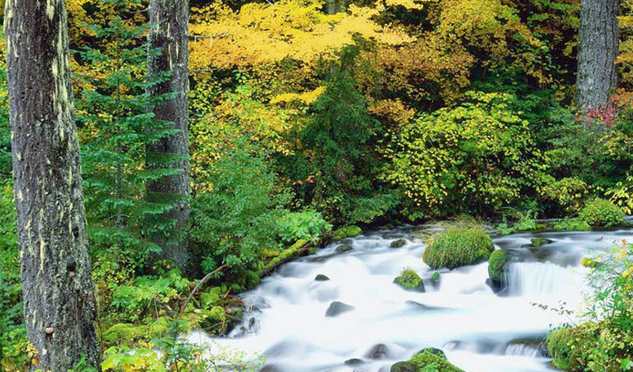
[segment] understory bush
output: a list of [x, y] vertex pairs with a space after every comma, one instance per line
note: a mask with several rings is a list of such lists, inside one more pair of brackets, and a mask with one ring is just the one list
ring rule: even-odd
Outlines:
[[287, 243], [293, 243], [300, 239], [304, 239], [316, 244], [323, 236], [331, 231], [332, 225], [323, 219], [322, 215], [318, 212], [308, 210], [308, 211], [288, 213], [280, 218], [277, 222], [279, 229], [279, 233], [281, 240]]
[[461, 221], [452, 221], [445, 230], [429, 237], [425, 241], [427, 246], [423, 256], [425, 263], [434, 269], [445, 267], [452, 269], [462, 266], [473, 264], [482, 260], [488, 259], [494, 248], [491, 237], [487, 233], [482, 225], [471, 220]]
[[633, 282], [630, 277], [633, 272], [633, 247], [624, 241], [620, 245], [596, 255], [593, 259], [586, 258], [583, 263], [591, 270], [588, 279], [590, 288], [587, 312], [582, 317], [584, 323], [566, 327], [553, 331], [548, 337], [548, 350], [554, 359], [553, 364], [556, 368], [571, 371], [610, 372], [627, 371], [633, 368], [631, 357], [633, 353]]
[[588, 202], [580, 212], [579, 219], [591, 226], [602, 227], [610, 227], [620, 225], [624, 223], [624, 213], [618, 206], [614, 205], [611, 201], [603, 199], [595, 199], [595, 200]]
[[457, 107], [441, 109], [434, 113], [422, 115], [391, 134], [391, 141], [385, 150], [387, 161], [384, 165], [383, 180], [396, 187], [401, 188], [405, 197], [404, 216], [413, 220], [421, 218], [464, 213], [484, 214], [500, 210], [504, 207], [516, 205], [538, 187], [544, 174], [543, 157], [533, 141], [529, 123], [518, 116], [508, 104], [512, 97], [505, 94], [472, 92], [467, 95], [469, 99]]

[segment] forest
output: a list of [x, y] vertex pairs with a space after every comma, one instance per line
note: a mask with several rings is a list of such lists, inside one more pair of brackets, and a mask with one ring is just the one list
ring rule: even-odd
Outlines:
[[633, 371], [633, 198], [633, 0], [0, 0], [4, 27], [0, 44], [0, 372], [209, 372], [232, 371], [291, 372], [440, 372]]

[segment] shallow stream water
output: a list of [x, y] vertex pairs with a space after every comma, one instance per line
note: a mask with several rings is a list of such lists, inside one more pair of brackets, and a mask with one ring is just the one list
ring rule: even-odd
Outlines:
[[[452, 363], [468, 372], [500, 372], [551, 371], [550, 360], [543, 354], [541, 342], [549, 329], [572, 320], [569, 315], [554, 311], [550, 307], [572, 310], [582, 310], [586, 288], [586, 269], [581, 266], [581, 259], [611, 247], [615, 241], [633, 240], [633, 231], [585, 232], [558, 232], [501, 236], [494, 238], [495, 248], [515, 250], [520, 261], [511, 264], [508, 274], [508, 289], [496, 294], [487, 283], [487, 262], [452, 270], [439, 270], [440, 280], [435, 286], [430, 279], [434, 272], [421, 259], [425, 246], [418, 237], [421, 228], [404, 228], [396, 230], [371, 232], [350, 240], [354, 250], [346, 253], [337, 253], [336, 248], [340, 243], [331, 244], [312, 255], [281, 266], [275, 274], [264, 279], [259, 287], [244, 294], [243, 299], [254, 308], [227, 339], [213, 340], [219, 344], [252, 353], [265, 353], [268, 371], [291, 372], [336, 372], [340, 371], [373, 372], [388, 372], [392, 363], [408, 359], [423, 348], [432, 347], [442, 349]], [[426, 293], [403, 290], [392, 281], [405, 267], [415, 269], [424, 278]], [[355, 308], [335, 317], [325, 317], [328, 308], [336, 300]], [[552, 240], [539, 248], [528, 247], [535, 236]], [[401, 248], [389, 248], [392, 241], [405, 238], [408, 244]], [[197, 342], [211, 342], [204, 334], [196, 334], [191, 337]], [[318, 274], [326, 275], [330, 281], [314, 281]], [[547, 305], [551, 309], [545, 310], [539, 305]]]

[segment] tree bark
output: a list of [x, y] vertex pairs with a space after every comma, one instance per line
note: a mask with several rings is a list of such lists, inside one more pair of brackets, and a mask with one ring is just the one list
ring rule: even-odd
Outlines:
[[619, 52], [618, 5], [618, 0], [581, 0], [581, 13], [580, 17], [577, 90], [578, 107], [585, 113], [592, 110], [598, 110], [606, 106], [613, 91], [617, 86], [616, 58]]
[[[175, 92], [176, 96], [155, 107], [153, 111], [157, 119], [172, 122], [174, 128], [180, 131], [176, 134], [162, 139], [159, 143], [148, 146], [148, 157], [163, 154], [176, 155], [180, 159], [171, 163], [171, 167], [182, 169], [182, 173], [149, 183], [148, 194], [151, 199], [167, 194], [181, 196], [181, 201], [169, 213], [169, 218], [175, 219], [177, 232], [182, 233], [188, 228], [190, 216], [190, 206], [189, 201], [190, 193], [188, 125], [188, 93], [189, 89], [188, 44], [189, 0], [150, 0], [150, 22], [152, 26], [149, 35], [150, 49], [161, 51], [158, 55], [148, 54], [148, 76], [170, 71], [171, 75], [166, 82], [150, 87], [148, 92], [152, 97]], [[157, 258], [168, 260], [185, 272], [191, 272], [193, 266], [187, 236], [183, 236], [177, 241], [158, 236], [154, 241], [163, 248]], [[148, 166], [153, 167], [161, 167], [149, 161]]]
[[39, 370], [57, 372], [65, 372], [83, 359], [100, 370], [100, 354], [95, 329], [96, 310], [89, 254], [82, 186], [79, 148], [74, 119], [73, 97], [70, 82], [70, 59], [68, 43], [66, 10], [64, 0], [7, 0], [5, 11], [6, 48], [15, 195], [25, 322], [28, 338], [39, 353]]

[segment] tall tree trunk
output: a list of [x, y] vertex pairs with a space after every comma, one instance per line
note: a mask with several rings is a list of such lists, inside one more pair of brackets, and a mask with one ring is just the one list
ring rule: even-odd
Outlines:
[[67, 31], [67, 18], [64, 0], [7, 0], [5, 12], [6, 47], [15, 194], [25, 321], [28, 339], [39, 352], [39, 369], [44, 371], [65, 372], [76, 365], [82, 358], [99, 369], [100, 356], [94, 325], [96, 313], [83, 199], [79, 148], [74, 119], [72, 92], [70, 82], [70, 60]]
[[[169, 71], [172, 75], [163, 83], [149, 88], [149, 94], [156, 96], [175, 92], [175, 97], [157, 106], [153, 110], [157, 119], [172, 122], [174, 128], [180, 131], [176, 134], [163, 139], [159, 143], [148, 146], [148, 156], [167, 154], [180, 156], [180, 160], [173, 162], [170, 166], [182, 169], [182, 173], [149, 183], [148, 188], [149, 198], [155, 198], [165, 194], [178, 195], [183, 198], [168, 216], [176, 221], [176, 230], [182, 233], [187, 229], [190, 217], [190, 207], [189, 202], [190, 192], [188, 126], [188, 92], [189, 88], [188, 43], [189, 0], [150, 0], [150, 22], [152, 26], [149, 35], [150, 49], [161, 51], [158, 55], [149, 53], [148, 62], [148, 76]], [[185, 272], [190, 272], [192, 268], [192, 256], [188, 248], [188, 238], [182, 237], [177, 242], [159, 237], [154, 241], [162, 247], [162, 251], [158, 258], [169, 260]], [[150, 161], [148, 165], [152, 167], [159, 167]]]
[[607, 105], [611, 94], [617, 85], [616, 59], [619, 49], [619, 33], [617, 16], [618, 12], [618, 0], [581, 0], [581, 14], [580, 19], [577, 86], [578, 106], [584, 112], [599, 109]]

